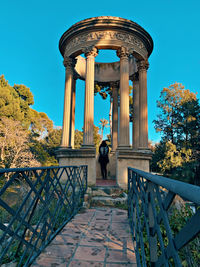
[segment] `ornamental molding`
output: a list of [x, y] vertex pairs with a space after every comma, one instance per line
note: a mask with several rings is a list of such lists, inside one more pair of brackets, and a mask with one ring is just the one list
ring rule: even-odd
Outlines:
[[122, 48], [118, 48], [117, 51], [117, 56], [121, 59], [128, 59], [128, 58], [130, 54], [129, 49], [126, 47], [120, 47]]
[[96, 47], [90, 46], [92, 47], [86, 47], [83, 51], [86, 57], [96, 57], [98, 54], [98, 49]]
[[137, 66], [139, 71], [147, 71], [149, 67], [149, 63], [148, 60], [141, 60], [137, 62]]
[[103, 41], [120, 41], [125, 44], [131, 49], [131, 47], [135, 47], [135, 46], [140, 50], [145, 50], [147, 54], [147, 51], [142, 41], [137, 37], [132, 34], [125, 33], [117, 31], [94, 31], [96, 32], [91, 32], [82, 34], [76, 37], [74, 37], [66, 44], [65, 53], [66, 54], [73, 48], [78, 46], [82, 48], [83, 49], [87, 47], [86, 43], [88, 42]]
[[116, 82], [110, 82], [110, 87], [115, 88], [117, 88], [118, 89], [120, 84], [119, 81], [114, 81]]
[[73, 58], [68, 57], [64, 57], [63, 64], [67, 70], [73, 71], [74, 68], [76, 64], [77, 60]]

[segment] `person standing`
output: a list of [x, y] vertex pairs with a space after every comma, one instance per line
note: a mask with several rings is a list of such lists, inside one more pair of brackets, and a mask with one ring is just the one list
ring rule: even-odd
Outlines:
[[109, 146], [108, 148], [107, 144], [105, 140], [103, 140], [99, 148], [99, 162], [101, 167], [101, 171], [102, 177], [103, 179], [107, 179], [107, 165], [109, 162], [109, 156], [108, 158], [109, 150]]

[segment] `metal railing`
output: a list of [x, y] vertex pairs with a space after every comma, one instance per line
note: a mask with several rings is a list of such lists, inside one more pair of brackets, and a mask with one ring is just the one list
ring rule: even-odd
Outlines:
[[18, 266], [29, 266], [45, 247], [63, 227], [78, 211], [82, 205], [85, 192], [87, 188], [87, 166], [67, 166], [59, 167], [54, 167], [29, 168], [17, 169], [0, 169], [0, 181], [7, 181], [1, 186], [0, 193], [0, 265], [11, 261], [18, 262]]
[[[128, 168], [128, 214], [136, 256], [138, 266], [200, 266], [200, 240], [199, 236], [200, 230], [200, 187], [163, 177], [144, 172], [133, 168]], [[191, 202], [196, 207], [191, 209]]]

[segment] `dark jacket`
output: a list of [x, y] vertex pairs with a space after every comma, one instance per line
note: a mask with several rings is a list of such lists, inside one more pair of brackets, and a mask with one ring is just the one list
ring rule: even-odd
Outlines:
[[102, 142], [102, 143], [99, 148], [99, 163], [107, 163], [109, 162], [108, 153], [109, 153], [109, 149], [106, 143]]

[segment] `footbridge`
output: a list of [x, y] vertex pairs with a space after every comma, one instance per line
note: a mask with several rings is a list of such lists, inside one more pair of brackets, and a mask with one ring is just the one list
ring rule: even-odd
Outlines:
[[173, 180], [132, 168], [128, 168], [128, 190], [124, 190], [128, 197], [127, 204], [121, 209], [117, 207], [92, 207], [86, 208], [86, 203], [89, 190], [87, 183], [87, 166], [62, 166], [58, 167], [50, 167], [15, 169], [0, 169], [1, 178], [0, 201], [0, 266], [125, 266], [199, 266], [200, 198], [200, 187]]

